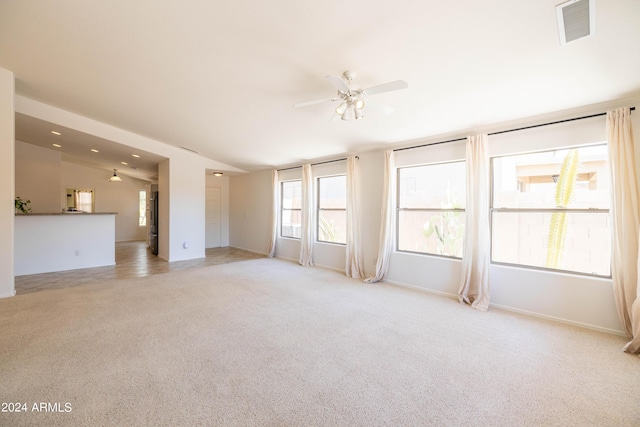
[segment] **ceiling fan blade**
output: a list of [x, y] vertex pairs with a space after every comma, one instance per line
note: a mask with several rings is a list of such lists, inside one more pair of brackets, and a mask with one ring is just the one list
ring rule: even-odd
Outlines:
[[335, 98], [329, 98], [311, 101], [310, 101], [299, 103], [294, 104], [293, 107], [296, 108], [304, 107], [330, 101], [335, 101], [339, 99], [334, 97]]
[[362, 95], [369, 96], [385, 92], [408, 88], [408, 83], [402, 80], [399, 80], [391, 82], [375, 86], [362, 90]]
[[388, 115], [392, 114], [395, 110], [394, 108], [388, 105], [377, 102], [371, 100], [367, 100], [365, 103], [365, 110], [368, 109], [384, 115]]
[[334, 76], [325, 76], [325, 77], [337, 90], [341, 92], [345, 92], [345, 93], [349, 91], [349, 89], [347, 85], [344, 80], [340, 77]]

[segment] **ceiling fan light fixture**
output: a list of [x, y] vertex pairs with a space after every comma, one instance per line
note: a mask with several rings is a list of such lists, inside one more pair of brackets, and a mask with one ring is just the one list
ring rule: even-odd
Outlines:
[[[339, 105], [335, 108], [335, 114], [345, 121], [349, 121], [355, 116], [356, 120], [366, 116], [361, 112], [367, 103], [370, 96], [379, 94], [408, 88], [407, 82], [400, 80], [392, 81], [363, 89], [358, 86], [352, 86], [352, 82], [356, 75], [353, 71], [346, 71], [340, 76], [329, 75], [325, 77], [337, 92], [333, 98], [322, 99], [294, 104], [293, 107], [298, 108], [314, 105], [328, 101], [338, 101]], [[393, 110], [387, 106], [385, 114], [390, 114]], [[591, 0], [567, 0], [568, 2], [585, 1]]]
[[114, 173], [113, 172], [113, 176], [110, 177], [109, 182], [121, 182], [122, 180], [121, 178], [117, 176], [116, 171], [116, 169], [113, 169]]
[[345, 121], [350, 121], [351, 119], [351, 110], [350, 108], [346, 108], [341, 116], [341, 119]]

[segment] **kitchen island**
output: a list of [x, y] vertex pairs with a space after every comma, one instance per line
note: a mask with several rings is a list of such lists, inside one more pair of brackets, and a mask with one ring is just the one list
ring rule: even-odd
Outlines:
[[14, 222], [14, 275], [16, 276], [115, 265], [115, 213], [111, 212], [97, 213], [65, 212], [63, 213], [40, 213], [16, 214]]

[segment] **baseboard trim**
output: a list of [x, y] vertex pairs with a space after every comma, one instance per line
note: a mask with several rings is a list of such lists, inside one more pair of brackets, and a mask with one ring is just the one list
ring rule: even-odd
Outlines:
[[16, 291], [15, 288], [9, 293], [4, 293], [0, 294], [0, 299], [4, 298], [8, 298], [13, 297], [16, 295]]
[[[345, 274], [345, 271], [342, 269], [325, 265], [319, 264], [315, 264], [311, 267], [317, 267]], [[275, 258], [281, 259], [294, 262], [299, 264], [299, 260], [288, 257], [280, 256], [275, 256]]]
[[277, 255], [273, 257], [280, 259], [294, 262], [299, 263], [299, 260], [297, 259], [292, 258], [283, 256], [279, 256]]
[[[520, 309], [504, 305], [498, 304], [490, 303], [489, 307], [542, 319], [596, 331], [624, 337], [626, 336], [623, 331], [603, 327], [586, 323], [574, 321], [567, 319]], [[450, 298], [457, 300], [458, 296], [455, 294], [439, 291], [399, 282], [387, 280], [385, 278], [384, 282], [394, 285]]]
[[566, 324], [583, 328], [620, 336], [624, 337], [625, 335], [623, 331], [619, 331], [614, 329], [606, 328], [595, 325], [585, 323], [543, 314], [532, 312], [503, 305], [495, 304], [490, 304], [490, 307], [526, 315], [556, 322]]
[[[253, 253], [259, 254], [261, 255], [268, 256], [268, 252], [254, 251], [256, 250], [248, 249], [243, 247], [237, 246], [229, 245], [225, 247], [229, 247], [242, 250]], [[225, 246], [220, 246], [223, 247]]]
[[383, 282], [402, 287], [420, 291], [427, 293], [438, 295], [457, 300], [457, 295], [446, 292], [431, 289], [422, 287], [401, 282], [391, 281], [392, 280], [383, 279]]
[[314, 264], [314, 266], [326, 269], [344, 274], [345, 274], [345, 270], [343, 269], [338, 268], [324, 265], [320, 264]]

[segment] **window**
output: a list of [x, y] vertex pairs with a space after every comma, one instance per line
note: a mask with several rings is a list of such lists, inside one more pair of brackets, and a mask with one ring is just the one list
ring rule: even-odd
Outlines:
[[139, 226], [146, 226], [147, 221], [146, 214], [146, 191], [144, 190], [140, 190], [139, 193]]
[[281, 237], [301, 238], [301, 199], [302, 183], [300, 179], [295, 181], [281, 182]]
[[609, 217], [610, 195], [607, 145], [602, 144], [492, 158], [492, 262], [605, 276], [610, 276], [610, 240]]
[[93, 190], [77, 190], [76, 195], [77, 200], [76, 202], [77, 210], [81, 212], [90, 213], [93, 211]]
[[334, 243], [346, 244], [346, 175], [337, 175], [339, 176], [324, 177], [318, 178], [317, 229], [317, 236], [318, 241]]
[[464, 161], [398, 168], [397, 250], [402, 251], [430, 254], [461, 258], [463, 253], [465, 221], [466, 186], [466, 166]]

